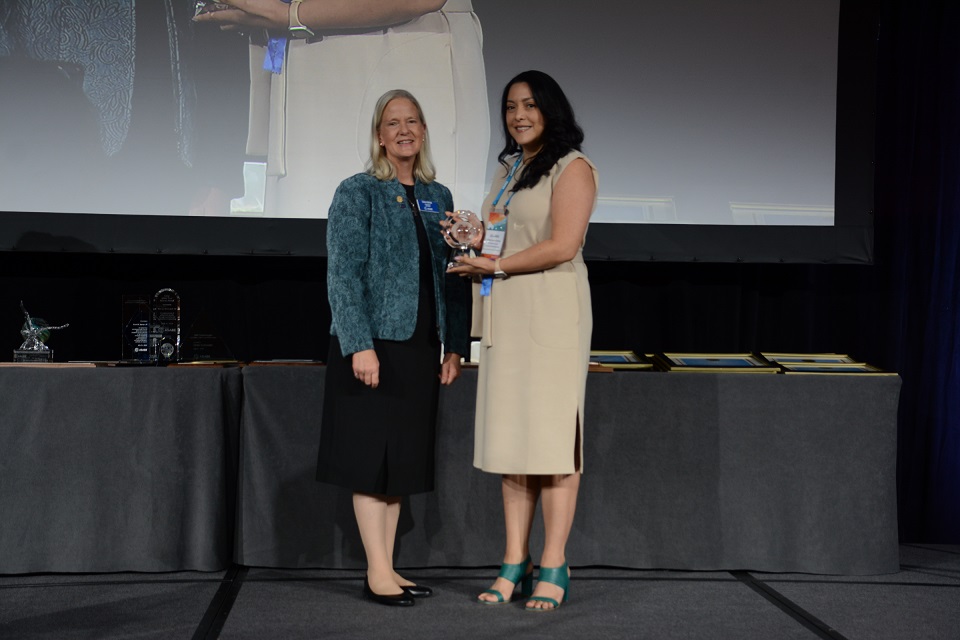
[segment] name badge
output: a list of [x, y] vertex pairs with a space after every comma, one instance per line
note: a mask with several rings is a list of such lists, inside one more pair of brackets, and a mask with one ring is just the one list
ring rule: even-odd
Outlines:
[[417, 199], [418, 208], [421, 212], [430, 213], [440, 213], [439, 207], [435, 202]]
[[505, 210], [498, 207], [494, 207], [489, 214], [481, 252], [484, 257], [492, 258], [496, 258], [500, 256], [503, 249], [507, 227], [507, 215]]

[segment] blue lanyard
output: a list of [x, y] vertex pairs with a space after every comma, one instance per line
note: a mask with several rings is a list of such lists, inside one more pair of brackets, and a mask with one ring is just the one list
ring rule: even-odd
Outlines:
[[[513, 178], [522, 161], [522, 153], [517, 159], [506, 178], [501, 188], [492, 204], [495, 208], [498, 205], [499, 201], [507, 187]], [[509, 204], [516, 192], [512, 192], [503, 207], [506, 208]]]
[[[522, 153], [517, 159], [512, 167], [492, 204], [492, 208], [496, 208], [504, 192], [514, 176], [522, 161]], [[483, 276], [481, 279], [481, 288], [480, 292], [482, 296], [489, 296], [491, 292], [493, 276]], [[512, 192], [504, 205], [504, 215], [507, 213], [506, 209], [516, 192]]]

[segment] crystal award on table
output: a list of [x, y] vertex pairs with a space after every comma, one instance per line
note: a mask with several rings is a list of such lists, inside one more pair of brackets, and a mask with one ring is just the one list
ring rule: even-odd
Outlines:
[[121, 361], [128, 363], [138, 363], [145, 364], [155, 359], [155, 354], [151, 353], [150, 336], [151, 312], [151, 303], [149, 295], [122, 295], [122, 330]]
[[180, 298], [175, 290], [168, 288], [164, 288], [154, 294], [151, 309], [151, 324], [150, 329], [151, 351], [155, 356], [158, 364], [167, 364], [179, 361], [180, 355], [181, 329], [181, 317]]
[[467, 210], [456, 210], [453, 217], [449, 218], [443, 226], [444, 240], [455, 250], [448, 264], [449, 268], [457, 265], [456, 256], [469, 256], [469, 252], [476, 240], [481, 237], [483, 231], [482, 223], [476, 214]]
[[219, 362], [235, 360], [231, 351], [219, 334], [205, 309], [201, 310], [191, 322], [185, 324], [189, 327], [185, 330], [181, 348], [181, 361], [196, 362], [214, 361]]
[[22, 363], [53, 362], [53, 351], [45, 343], [49, 339], [51, 331], [65, 328], [70, 325], [50, 326], [44, 319], [30, 317], [21, 300], [20, 307], [25, 317], [25, 321], [20, 332], [24, 340], [20, 347], [13, 352], [13, 361]]

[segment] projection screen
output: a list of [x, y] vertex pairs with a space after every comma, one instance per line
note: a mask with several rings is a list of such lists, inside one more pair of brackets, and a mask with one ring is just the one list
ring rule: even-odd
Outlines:
[[838, 0], [698, 0], [579, 3], [473, 1], [449, 0], [443, 8], [399, 25], [323, 32], [314, 41], [289, 40], [279, 74], [264, 67], [266, 34], [239, 34], [192, 21], [193, 2], [63, 1], [10, 0], [0, 10], [0, 239], [3, 250], [323, 255], [326, 208], [339, 181], [365, 168], [374, 102], [388, 88], [408, 88], [423, 104], [439, 180], [452, 189], [458, 207], [479, 208], [503, 142], [499, 96], [509, 78], [528, 68], [553, 74], [569, 96], [586, 136], [583, 149], [599, 168], [601, 186], [585, 252], [589, 259], [829, 262], [870, 262], [872, 254], [874, 72], [877, 16], [857, 3]]

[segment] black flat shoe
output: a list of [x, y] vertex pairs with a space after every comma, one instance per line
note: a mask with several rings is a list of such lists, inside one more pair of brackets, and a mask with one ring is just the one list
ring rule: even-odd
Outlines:
[[413, 606], [415, 602], [412, 595], [405, 590], [402, 593], [394, 595], [384, 595], [376, 594], [370, 587], [367, 579], [365, 578], [363, 588], [363, 595], [368, 599], [379, 604], [390, 606]]
[[414, 598], [423, 598], [432, 596], [433, 592], [431, 588], [423, 585], [412, 585], [401, 587]]

